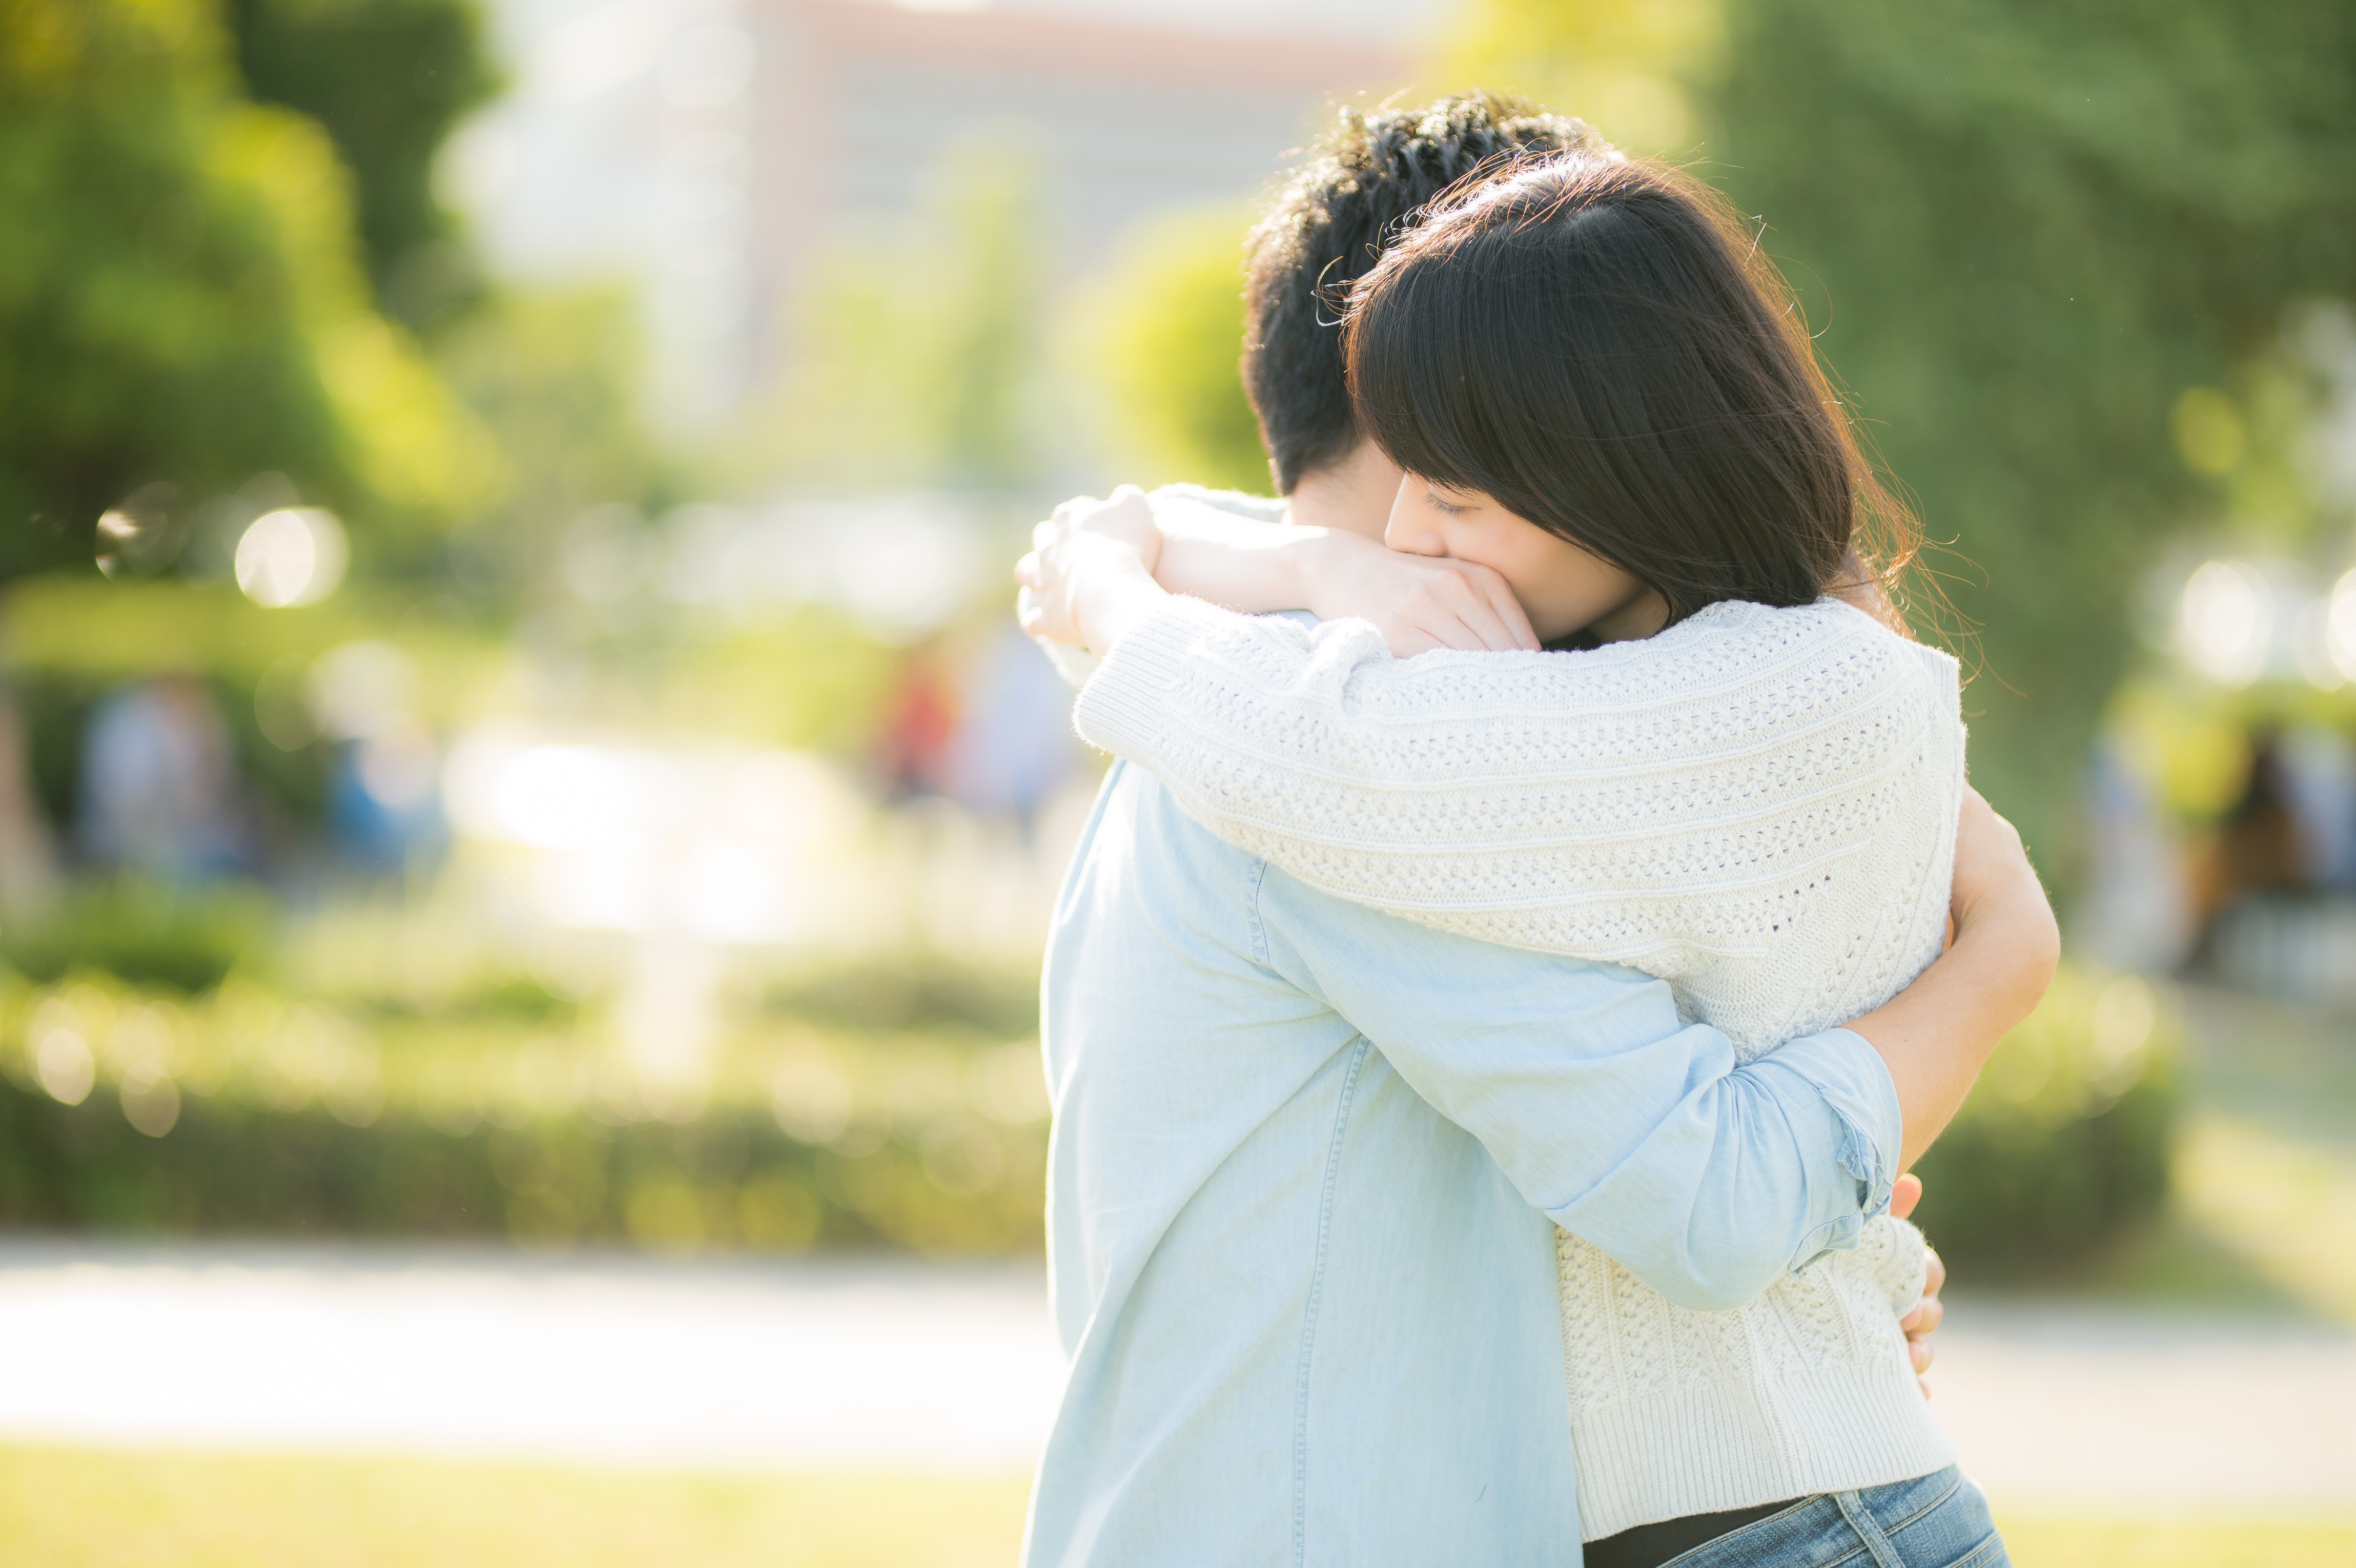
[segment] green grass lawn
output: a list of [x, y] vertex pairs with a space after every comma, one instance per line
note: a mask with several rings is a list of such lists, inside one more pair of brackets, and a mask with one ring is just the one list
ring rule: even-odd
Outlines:
[[2010, 1556], [2019, 1568], [2342, 1568], [2356, 1561], [2356, 1518], [2336, 1520], [2157, 1518], [2131, 1520], [2106, 1520], [2018, 1518], [1999, 1513]]
[[[1026, 1485], [1023, 1477], [833, 1476], [721, 1476], [400, 1459], [143, 1453], [0, 1446], [0, 1563], [54, 1568], [1006, 1568], [1018, 1551]], [[2356, 1520], [2069, 1520], [2007, 1517], [2005, 1527], [2019, 1568], [2341, 1568], [2356, 1560]]]
[[0, 1446], [0, 1563], [47, 1568], [1004, 1568], [1016, 1558], [1028, 1477], [847, 1475], [730, 1476], [397, 1459], [94, 1451], [53, 1447]]

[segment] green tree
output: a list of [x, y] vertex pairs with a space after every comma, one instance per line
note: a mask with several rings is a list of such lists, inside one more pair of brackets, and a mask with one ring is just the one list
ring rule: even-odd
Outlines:
[[[1587, 115], [1578, 92], [1616, 71], [1677, 84], [1688, 101], [1701, 169], [1765, 222], [1765, 243], [1805, 295], [1821, 343], [1892, 471], [1918, 499], [1949, 596], [1978, 634], [1971, 647], [1974, 779], [2053, 862], [2067, 845], [2072, 804], [2092, 731], [2129, 656], [2129, 612], [2156, 553], [2233, 506], [2231, 464], [2193, 449], [2206, 472], [2193, 473], [2170, 442], [2171, 415], [2186, 389], [2247, 382], [2297, 300], [2356, 292], [2356, 13], [2333, 0], [2233, 8], [2189, 0], [2123, 7], [2093, 0], [1727, 0], [1681, 31], [1644, 26], [1633, 0], [1571, 7], [1534, 0], [1489, 0], [1460, 60]], [[1609, 134], [1633, 135], [1600, 109], [1591, 115]]]
[[1979, 631], [1986, 672], [1972, 688], [1975, 780], [2044, 848], [2066, 848], [2070, 810], [2093, 729], [2128, 658], [2131, 608], [2159, 550], [2222, 507], [2219, 482], [2188, 470], [2170, 440], [2170, 414], [2187, 387], [2213, 384], [2269, 350], [2293, 302], [2356, 286], [2356, 13], [2328, 0], [2242, 8], [2167, 0], [2126, 9], [2091, 0], [1935, 0], [1895, 7], [1843, 0], [1732, 0], [1723, 76], [1707, 99], [1733, 194], [1771, 225], [1769, 243], [1815, 300], [1825, 350], [1853, 389], [1891, 467], [1917, 494], [1932, 538], [1954, 541], [1953, 598]]
[[933, 174], [920, 208], [904, 220], [840, 239], [813, 258], [798, 293], [788, 352], [776, 391], [752, 416], [732, 463], [745, 484], [783, 476], [820, 484], [949, 484], [1002, 490], [1019, 487], [1040, 465], [1035, 397], [1043, 362], [1036, 179], [1021, 148], [980, 142], [954, 149]]
[[475, 562], [512, 581], [529, 577], [534, 560], [558, 548], [558, 530], [592, 507], [610, 503], [648, 507], [664, 475], [637, 405], [644, 351], [628, 293], [616, 286], [569, 291], [492, 291], [437, 338], [435, 359], [447, 380], [494, 434], [512, 478], [499, 507], [482, 516], [462, 541]]
[[1220, 207], [1151, 219], [1124, 241], [1098, 288], [1090, 347], [1091, 369], [1105, 389], [1122, 478], [1150, 485], [1182, 480], [1262, 494], [1270, 488], [1269, 460], [1241, 382], [1240, 359], [1245, 328], [1243, 236], [1249, 218], [1244, 212]]
[[398, 317], [422, 325], [465, 292], [471, 275], [455, 244], [455, 223], [434, 196], [434, 155], [460, 118], [495, 95], [501, 79], [486, 48], [484, 18], [477, 0], [226, 0], [238, 66], [254, 100], [290, 107], [321, 123], [353, 176], [358, 224], [380, 297]]
[[437, 379], [404, 331], [375, 314], [356, 256], [346, 175], [326, 134], [308, 118], [249, 101], [240, 93], [217, 11], [207, 0], [0, 0], [0, 574], [91, 560], [98, 516], [136, 489], [167, 484], [180, 501], [149, 506], [157, 538], [170, 535], [191, 504], [234, 489], [260, 471], [285, 474], [303, 495], [347, 513], [363, 552], [395, 553], [486, 502], [499, 483], [497, 452]]

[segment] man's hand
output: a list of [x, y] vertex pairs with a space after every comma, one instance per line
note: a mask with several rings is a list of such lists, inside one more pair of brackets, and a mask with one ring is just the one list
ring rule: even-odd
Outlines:
[[1023, 591], [1018, 602], [1018, 617], [1026, 634], [1047, 640], [1087, 645], [1099, 654], [1162, 592], [1151, 577], [1162, 540], [1142, 491], [1125, 485], [1105, 501], [1085, 496], [1059, 506], [1051, 518], [1034, 528], [1033, 550], [1018, 561], [1014, 574]]
[[[1934, 1360], [1935, 1352], [1929, 1341], [1944, 1319], [1944, 1307], [1939, 1298], [1946, 1277], [1944, 1264], [1935, 1250], [1927, 1249], [1927, 1269], [1922, 1295], [1914, 1306], [1898, 1320], [1908, 1343], [1911, 1362], [1924, 1398], [1931, 1398], [1931, 1388], [1923, 1377]], [[1922, 1193], [1921, 1179], [1910, 1173], [1901, 1176], [1893, 1184], [1889, 1211], [1894, 1218], [1910, 1218]]]

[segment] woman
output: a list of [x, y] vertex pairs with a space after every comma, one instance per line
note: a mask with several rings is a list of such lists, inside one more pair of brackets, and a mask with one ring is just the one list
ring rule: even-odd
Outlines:
[[[1088, 519], [1058, 518], [1021, 569], [1033, 632], [1086, 644], [1103, 659], [1076, 714], [1085, 737], [1155, 770], [1188, 809], [1226, 837], [1331, 892], [1477, 937], [1627, 964], [1670, 982], [1682, 1008], [1726, 1031], [1746, 1060], [1887, 1000], [1940, 950], [1964, 763], [1954, 663], [1831, 593], [1888, 606], [1860, 567], [1859, 525], [1904, 523], [1863, 462], [1783, 287], [1718, 200], [1676, 173], [1609, 155], [1574, 153], [1535, 161], [1461, 188], [1357, 286], [1345, 331], [1354, 401], [1368, 435], [1406, 471], [1390, 522], [1391, 556], [1362, 541], [1278, 528], [1166, 539], [1139, 496]], [[1587, 1561], [1594, 1565], [1837, 1562], [1868, 1547], [1878, 1563], [1988, 1565], [2007, 1560], [1985, 1506], [1917, 1396], [1895, 1317], [1920, 1287], [1924, 1251], [1912, 1229], [1886, 1217], [1734, 1314], [1681, 1310], [1575, 1236], [1559, 1243], [1567, 1360]], [[1306, 606], [1324, 625], [1248, 619], [1163, 592], [1166, 580], [1248, 612]]]

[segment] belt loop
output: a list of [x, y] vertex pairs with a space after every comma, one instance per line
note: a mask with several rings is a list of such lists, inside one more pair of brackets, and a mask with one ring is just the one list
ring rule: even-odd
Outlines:
[[1877, 1568], [1907, 1568], [1895, 1547], [1863, 1504], [1859, 1491], [1850, 1490], [1832, 1494], [1833, 1499], [1871, 1555]]

